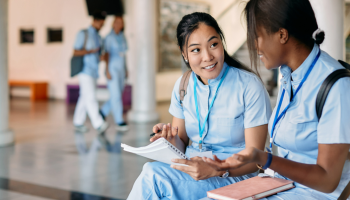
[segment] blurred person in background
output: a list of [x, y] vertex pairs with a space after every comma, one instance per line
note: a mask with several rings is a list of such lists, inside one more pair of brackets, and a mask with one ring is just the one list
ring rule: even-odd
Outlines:
[[93, 21], [91, 25], [87, 30], [81, 30], [78, 34], [74, 46], [74, 56], [84, 56], [83, 61], [83, 68], [79, 75], [79, 80], [80, 94], [75, 110], [73, 119], [73, 123], [76, 131], [81, 132], [87, 132], [88, 130], [84, 124], [86, 119], [86, 115], [88, 115], [93, 127], [100, 133], [104, 132], [108, 127], [108, 123], [104, 121], [103, 117], [99, 113], [99, 107], [98, 102], [96, 96], [96, 90], [98, 74], [98, 67], [99, 65], [102, 40], [98, 32], [103, 27], [107, 13], [98, 11], [93, 14]]
[[124, 89], [125, 81], [127, 77], [127, 71], [125, 61], [125, 53], [127, 49], [127, 45], [125, 37], [123, 32], [124, 24], [122, 16], [116, 16], [113, 24], [111, 32], [107, 35], [104, 41], [104, 49], [105, 51], [104, 58], [106, 62], [106, 76], [108, 80], [108, 87], [110, 95], [110, 99], [103, 105], [100, 112], [103, 117], [107, 116], [111, 111], [113, 115], [115, 123], [117, 126], [117, 130], [122, 131], [126, 131], [128, 128], [123, 118], [123, 109], [122, 94]]

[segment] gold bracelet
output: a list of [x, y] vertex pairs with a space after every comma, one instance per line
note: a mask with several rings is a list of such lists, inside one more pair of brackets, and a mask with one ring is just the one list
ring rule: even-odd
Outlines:
[[260, 170], [264, 170], [261, 165], [257, 164], [256, 165]]

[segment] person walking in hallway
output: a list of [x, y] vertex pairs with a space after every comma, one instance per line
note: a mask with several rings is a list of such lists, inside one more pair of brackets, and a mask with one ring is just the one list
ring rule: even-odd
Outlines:
[[122, 16], [116, 16], [113, 25], [111, 32], [107, 35], [104, 41], [104, 45], [106, 66], [106, 76], [108, 80], [108, 87], [110, 95], [110, 99], [103, 105], [100, 112], [102, 116], [107, 116], [111, 111], [113, 115], [115, 123], [117, 126], [117, 130], [122, 131], [126, 131], [128, 128], [123, 118], [123, 108], [122, 95], [124, 88], [125, 83], [125, 79], [127, 76], [127, 71], [125, 63], [125, 53], [127, 49], [127, 45], [123, 31], [124, 25]]
[[74, 56], [84, 56], [83, 61], [83, 68], [79, 75], [79, 80], [80, 94], [75, 110], [73, 118], [73, 122], [76, 131], [83, 132], [87, 132], [88, 130], [84, 124], [86, 119], [86, 115], [88, 115], [91, 121], [93, 127], [100, 133], [104, 132], [108, 127], [108, 123], [104, 121], [103, 117], [99, 113], [99, 109], [98, 102], [96, 96], [96, 81], [98, 77], [98, 67], [100, 59], [100, 51], [102, 42], [101, 38], [98, 33], [104, 24], [106, 16], [106, 12], [95, 12], [93, 15], [93, 21], [91, 26], [89, 26], [87, 30], [81, 30], [78, 34], [74, 46]]

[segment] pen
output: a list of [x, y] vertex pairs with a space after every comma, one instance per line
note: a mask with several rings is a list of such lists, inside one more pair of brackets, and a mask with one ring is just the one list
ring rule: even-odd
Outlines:
[[[153, 133], [149, 135], [151, 136], [150, 137], [156, 136], [154, 135], [157, 133]], [[159, 130], [156, 132], [159, 133], [163, 130]]]

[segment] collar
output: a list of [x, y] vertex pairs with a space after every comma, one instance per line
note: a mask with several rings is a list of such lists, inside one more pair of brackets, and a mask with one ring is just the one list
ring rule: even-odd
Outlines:
[[222, 69], [219, 75], [214, 79], [209, 79], [208, 82], [209, 85], [214, 84], [216, 82], [220, 81], [227, 67], [229, 67], [226, 63], [225, 61], [222, 68]]
[[110, 34], [114, 35], [119, 36], [124, 32], [122, 31], [120, 31], [117, 35], [113, 29], [112, 29], [110, 33]]
[[97, 33], [97, 31], [91, 24], [88, 28], [88, 31], [95, 33]]
[[[212, 85], [221, 80], [221, 78], [223, 75], [227, 67], [230, 67], [225, 63], [227, 62], [224, 62], [223, 67], [219, 75], [214, 79], [208, 79], [208, 85]], [[198, 81], [199, 86], [200, 85], [205, 85], [200, 81]], [[198, 80], [199, 80], [199, 76], [192, 71], [194, 73]]]
[[304, 77], [313, 61], [317, 55], [319, 48], [317, 44], [314, 44], [314, 46], [310, 54], [309, 55], [301, 65], [293, 72], [292, 71], [289, 67], [285, 65], [281, 66], [281, 73], [283, 76], [283, 81], [290, 79], [291, 76], [292, 78], [294, 83], [299, 83]]

